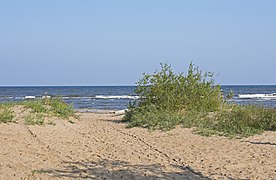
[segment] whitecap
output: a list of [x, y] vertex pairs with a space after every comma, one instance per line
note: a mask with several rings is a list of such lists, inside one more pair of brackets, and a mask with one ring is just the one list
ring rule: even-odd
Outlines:
[[273, 94], [241, 94], [237, 96], [241, 99], [254, 99], [258, 98], [270, 100], [268, 99], [276, 99], [276, 93], [271, 93]]
[[25, 96], [24, 99], [35, 99], [37, 97], [35, 96]]
[[111, 96], [100, 95], [96, 95], [95, 98], [98, 99], [139, 99], [139, 96], [133, 96], [125, 95]]

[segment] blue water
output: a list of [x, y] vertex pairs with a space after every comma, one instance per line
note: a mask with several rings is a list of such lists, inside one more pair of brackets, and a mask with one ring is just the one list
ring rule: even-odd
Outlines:
[[[134, 86], [74, 86], [58, 87], [0, 87], [0, 102], [16, 101], [20, 101], [24, 100], [26, 96], [35, 96], [40, 97], [44, 94], [55, 96], [61, 96], [66, 102], [71, 104], [77, 109], [87, 108], [90, 109], [115, 109], [117, 110], [126, 109], [130, 101], [134, 101], [137, 97], [136, 97], [134, 92], [135, 88]], [[268, 99], [257, 98], [251, 99], [242, 99], [237, 96], [240, 94], [269, 94], [276, 93], [276, 85], [266, 86], [255, 86], [222, 86], [222, 91], [226, 94], [231, 90], [235, 93], [234, 97], [228, 101], [239, 104], [252, 104], [264, 106], [269, 107], [276, 107], [276, 98]]]
[[276, 97], [274, 98], [264, 98], [242, 99], [238, 97], [238, 95], [245, 94], [249, 94], [253, 95], [260, 94], [271, 94], [276, 93], [276, 85], [242, 85], [236, 86], [238, 85], [232, 86], [234, 85], [230, 86], [222, 86], [222, 91], [223, 89], [224, 94], [228, 94], [231, 89], [234, 93], [234, 97], [228, 101], [238, 104], [245, 105], [251, 104], [260, 106], [276, 108]]
[[[67, 86], [65, 87], [0, 87], [0, 102], [13, 101], [22, 101], [27, 96], [40, 96], [46, 93], [51, 96], [59, 96], [63, 97], [64, 101], [68, 103], [73, 104], [74, 107], [78, 109], [86, 108], [91, 109], [125, 109], [128, 105], [131, 100], [132, 96], [134, 97], [134, 91], [135, 87], [129, 86], [95, 86], [83, 87], [85, 86]], [[124, 98], [124, 95], [128, 95], [130, 98]], [[103, 97], [105, 98], [98, 98], [97, 96]], [[119, 96], [114, 98], [110, 96]]]

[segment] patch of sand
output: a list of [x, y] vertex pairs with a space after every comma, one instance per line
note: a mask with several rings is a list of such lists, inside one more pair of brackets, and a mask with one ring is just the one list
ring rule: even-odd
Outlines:
[[250, 179], [276, 179], [276, 132], [269, 132], [245, 139], [229, 139], [222, 137], [204, 137], [192, 133], [192, 130], [179, 127], [168, 132], [159, 132], [161, 131], [150, 132], [146, 129], [138, 128], [125, 129], [126, 124], [121, 122], [122, 117], [115, 114], [107, 114], [79, 113], [79, 121], [73, 124], [66, 121], [57, 120], [56, 125], [34, 126], [26, 126], [22, 123], [18, 123], [0, 124], [0, 179], [18, 179], [22, 178], [37, 179], [53, 179], [57, 178], [64, 179], [157, 179]]

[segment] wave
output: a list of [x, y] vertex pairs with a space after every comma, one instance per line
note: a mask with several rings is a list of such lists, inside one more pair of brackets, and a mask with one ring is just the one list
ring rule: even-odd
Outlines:
[[[83, 96], [85, 97], [79, 96], [59, 96], [60, 97], [64, 99], [111, 99], [130, 99], [135, 100], [140, 98], [140, 96], [130, 95], [97, 95], [95, 96]], [[268, 100], [275, 99], [276, 101], [276, 93], [273, 93], [269, 94], [240, 94], [236, 97], [232, 98], [236, 100], [241, 99], [253, 99]], [[31, 96], [30, 94], [29, 96], [19, 97], [0, 97], [0, 99], [19, 99], [17, 100], [23, 99], [27, 100], [36, 99], [42, 99], [56, 97], [58, 96]]]
[[[122, 95], [112, 95], [108, 96], [102, 95], [97, 95], [95, 96], [88, 97], [84, 97], [68, 96], [64, 96], [61, 98], [66, 99], [139, 99], [139, 96]], [[22, 99], [38, 99], [51, 98], [51, 96], [26, 96]]]
[[75, 97], [70, 96], [72, 97], [64, 96], [61, 98], [66, 99], [92, 99], [95, 97], [76, 97], [74, 96]]
[[7, 96], [0, 96], [0, 99], [13, 99], [15, 97], [8, 97], [10, 96], [5, 97]]
[[67, 96], [61, 97], [64, 99], [139, 99], [139, 96], [122, 95], [111, 95], [109, 96], [105, 95], [95, 95], [97, 96], [85, 97], [71, 97], [73, 96], [69, 97]]
[[0, 99], [19, 99], [26, 100], [39, 99], [52, 98], [59, 97], [65, 99], [135, 99], [133, 100], [141, 98], [139, 96], [131, 95], [105, 95], [87, 96], [55, 96], [48, 96], [50, 95], [44, 96], [39, 96], [27, 95], [29, 96], [15, 97], [3, 97], [5, 96], [0, 97]]
[[267, 100], [272, 99], [276, 99], [276, 93], [271, 93], [273, 94], [242, 94], [238, 95], [238, 98], [243, 99], [269, 99]]
[[36, 99], [38, 97], [34, 96], [25, 96], [24, 99]]
[[137, 96], [124, 95], [118, 96], [110, 96], [112, 95], [108, 96], [100, 95], [96, 95], [95, 98], [98, 99], [138, 99], [141, 97]]

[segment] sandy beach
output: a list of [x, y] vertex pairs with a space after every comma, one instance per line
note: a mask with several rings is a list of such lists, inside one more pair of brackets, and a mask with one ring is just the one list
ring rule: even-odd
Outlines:
[[56, 119], [56, 125], [32, 126], [27, 126], [22, 123], [19, 115], [17, 118], [18, 123], [0, 124], [0, 179], [78, 179], [276, 179], [276, 132], [265, 132], [264, 134], [244, 139], [228, 139], [224, 137], [212, 136], [214, 137], [204, 137], [193, 133], [191, 129], [187, 129], [179, 127], [168, 132], [164, 132], [158, 131], [150, 132], [146, 129], [140, 128], [136, 128], [126, 129], [126, 124], [121, 121], [123, 115], [111, 114], [85, 113], [78, 113], [80, 119], [74, 123], [63, 120]]

